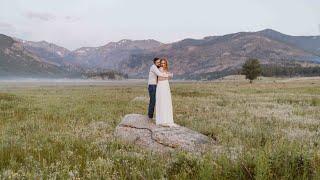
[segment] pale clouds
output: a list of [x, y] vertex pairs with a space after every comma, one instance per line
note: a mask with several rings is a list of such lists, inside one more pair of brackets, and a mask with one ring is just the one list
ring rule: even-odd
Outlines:
[[0, 33], [4, 33], [8, 35], [17, 35], [19, 38], [34, 41], [46, 40], [63, 46], [68, 48], [73, 49], [83, 46], [98, 46], [103, 45], [111, 41], [118, 41], [122, 39], [154, 39], [166, 43], [180, 40], [186, 38], [202, 38], [206, 36], [217, 35], [221, 35], [243, 31], [257, 31], [268, 28], [274, 29], [283, 33], [293, 35], [320, 35], [318, 29], [318, 24], [320, 24], [320, 0], [314, 0], [234, 0], [162, 0], [160, 1], [154, 0], [61, 0], [8, 0], [0, 5], [0, 22], [7, 23], [0, 25]]
[[15, 30], [14, 26], [11, 24], [3, 22], [0, 22], [0, 31], [6, 31], [4, 32]]
[[29, 11], [25, 13], [24, 12], [24, 16], [27, 18], [31, 19], [35, 19], [45, 21], [51, 21], [55, 19], [56, 17], [52, 14], [45, 12], [37, 12]]
[[81, 17], [68, 15], [63, 16], [59, 15], [56, 15], [52, 13], [42, 12], [37, 12], [29, 11], [22, 14], [28, 19], [33, 20], [50, 21], [55, 21], [53, 20], [59, 21], [72, 22], [76, 22], [81, 20]]
[[81, 20], [81, 18], [79, 17], [68, 16], [70, 15], [64, 17], [64, 19], [68, 22], [72, 22], [70, 23], [76, 22]]
[[4, 34], [14, 36], [18, 35], [17, 34], [15, 26], [9, 23], [4, 22], [0, 22], [0, 35], [1, 33]]

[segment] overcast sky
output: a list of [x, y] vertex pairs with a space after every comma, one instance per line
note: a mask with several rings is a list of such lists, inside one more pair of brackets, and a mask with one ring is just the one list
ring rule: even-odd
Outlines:
[[0, 33], [16, 37], [27, 40], [37, 41], [44, 40], [49, 41], [73, 50], [74, 49], [85, 46], [98, 46], [103, 45], [111, 41], [118, 41], [122, 39], [154, 39], [163, 42], [171, 42], [187, 38], [200, 38], [212, 35], [222, 35], [242, 31], [255, 31], [267, 28], [271, 28], [287, 34], [296, 35], [320, 35], [320, 0], [199, 0], [0, 0]]

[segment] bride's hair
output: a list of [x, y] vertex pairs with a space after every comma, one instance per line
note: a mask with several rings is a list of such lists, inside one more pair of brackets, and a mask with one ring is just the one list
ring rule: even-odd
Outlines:
[[160, 63], [164, 61], [166, 64], [166, 68], [164, 68], [164, 70], [169, 71], [169, 64], [167, 58], [161, 58], [160, 61]]

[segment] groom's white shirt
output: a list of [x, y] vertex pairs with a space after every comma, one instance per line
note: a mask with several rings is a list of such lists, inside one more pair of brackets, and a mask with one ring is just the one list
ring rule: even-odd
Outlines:
[[150, 68], [149, 74], [148, 85], [156, 85], [157, 83], [157, 76], [166, 77], [168, 77], [168, 74], [164, 73], [163, 73], [159, 70], [155, 64], [153, 64]]

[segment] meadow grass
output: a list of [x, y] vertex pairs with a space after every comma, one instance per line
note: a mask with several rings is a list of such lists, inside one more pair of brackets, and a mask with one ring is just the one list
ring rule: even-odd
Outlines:
[[153, 153], [135, 146], [121, 142], [113, 137], [113, 132], [116, 126], [126, 114], [135, 113], [146, 114], [147, 102], [143, 101], [131, 101], [136, 97], [148, 96], [146, 85], [142, 83], [126, 85], [114, 85], [110, 84], [102, 85], [74, 85], [58, 84], [54, 86], [37, 84], [32, 86], [1, 83], [0, 89], [0, 179], [78, 179], [187, 179], [320, 179], [320, 83], [319, 79], [278, 79], [266, 80], [262, 79], [250, 85], [247, 81], [235, 80], [226, 80], [211, 82], [205, 82], [171, 83], [174, 111], [174, 118], [176, 123], [207, 135], [217, 140], [218, 145], [212, 146], [212, 150], [200, 155], [196, 155], [184, 152], [176, 152], [164, 154]]

